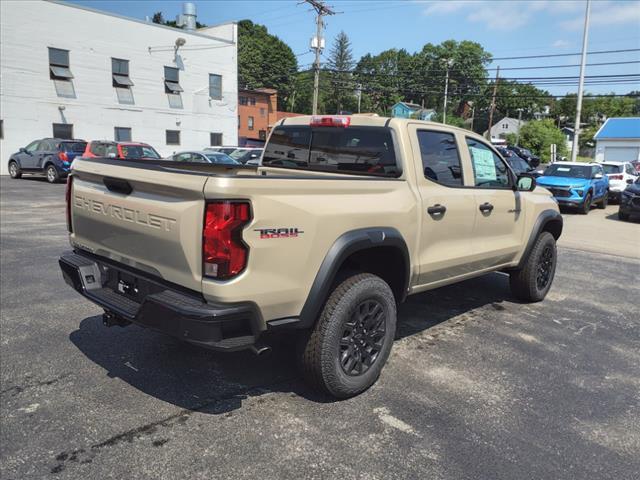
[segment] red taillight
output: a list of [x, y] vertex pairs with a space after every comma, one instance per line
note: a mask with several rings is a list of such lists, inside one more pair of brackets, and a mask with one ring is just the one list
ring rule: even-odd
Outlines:
[[58, 155], [59, 159], [64, 162], [68, 162], [68, 157], [66, 153], [64, 152], [59, 152]]
[[311, 118], [310, 127], [348, 127], [350, 124], [351, 117], [326, 116], [315, 116]]
[[71, 195], [72, 191], [73, 177], [72, 175], [68, 175], [67, 179], [65, 195], [66, 205], [66, 214], [67, 228], [70, 234], [72, 232], [71, 207], [71, 202], [72, 200]]
[[207, 202], [204, 221], [203, 236], [203, 272], [205, 276], [221, 279], [228, 279], [242, 272], [246, 266], [248, 254], [248, 248], [242, 239], [242, 228], [251, 220], [250, 206], [248, 202], [226, 201]]
[[623, 175], [610, 175], [609, 178], [611, 180], [621, 180], [623, 179]]

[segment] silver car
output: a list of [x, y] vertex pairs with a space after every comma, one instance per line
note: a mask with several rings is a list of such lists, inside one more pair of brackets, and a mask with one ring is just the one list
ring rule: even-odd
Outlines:
[[211, 151], [186, 151], [184, 152], [179, 152], [169, 157], [170, 160], [185, 163], [204, 163], [230, 165], [243, 165], [224, 153]]

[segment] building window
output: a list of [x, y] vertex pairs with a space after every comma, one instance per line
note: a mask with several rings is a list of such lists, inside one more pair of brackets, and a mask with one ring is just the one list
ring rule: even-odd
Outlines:
[[53, 128], [53, 137], [63, 139], [73, 139], [73, 124], [63, 124], [55, 123], [52, 124]]
[[265, 117], [266, 115], [266, 109], [264, 108], [260, 108], [260, 113], [261, 117]]
[[253, 106], [257, 105], [256, 104], [256, 99], [253, 97], [249, 97], [248, 100], [248, 105]]
[[164, 66], [164, 75], [165, 93], [172, 94], [180, 94], [183, 90], [179, 83], [179, 71], [177, 68], [169, 67]]
[[254, 118], [253, 116], [249, 116], [248, 119], [248, 130], [254, 130]]
[[75, 98], [76, 96], [72, 80], [74, 77], [70, 70], [69, 51], [66, 50], [48, 47], [49, 59], [49, 69], [50, 77], [53, 81], [56, 92], [59, 97], [70, 98]]
[[242, 105], [246, 105], [248, 104], [248, 100], [247, 97], [241, 96], [239, 98], [239, 104]]
[[115, 141], [123, 142], [132, 140], [132, 132], [131, 128], [125, 127], [114, 127], [114, 137]]
[[259, 139], [265, 141], [266, 141], [266, 130], [259, 130]]
[[220, 100], [222, 99], [222, 76], [215, 74], [209, 74], [209, 95], [211, 99]]
[[118, 102], [122, 104], [135, 104], [131, 87], [134, 85], [129, 76], [129, 61], [127, 60], [112, 58], [112, 84], [116, 91]]
[[166, 144], [169, 145], [180, 145], [180, 131], [176, 130], [166, 130]]
[[0, 139], [4, 139], [4, 133], [3, 124], [3, 120], [0, 120]]
[[242, 128], [241, 127], [241, 118], [239, 114], [238, 116], [238, 129]]
[[221, 146], [222, 144], [222, 133], [210, 133], [210, 146]]

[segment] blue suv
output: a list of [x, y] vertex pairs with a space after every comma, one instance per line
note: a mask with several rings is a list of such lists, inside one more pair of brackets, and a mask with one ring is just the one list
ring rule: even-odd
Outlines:
[[547, 188], [554, 196], [560, 206], [577, 207], [582, 214], [588, 214], [593, 203], [597, 203], [602, 210], [607, 207], [609, 192], [609, 181], [600, 164], [585, 164], [569, 162], [556, 162], [549, 166], [536, 181], [537, 185]]
[[68, 175], [72, 161], [77, 156], [83, 156], [87, 143], [83, 140], [70, 140], [55, 138], [47, 138], [39, 140], [35, 140], [25, 147], [19, 149], [19, 151], [11, 155], [8, 165], [10, 176], [16, 180], [24, 174], [44, 174], [50, 183], [56, 183]]

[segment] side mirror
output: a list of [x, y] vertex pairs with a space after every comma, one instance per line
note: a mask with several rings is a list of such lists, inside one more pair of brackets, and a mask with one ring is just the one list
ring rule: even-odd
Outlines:
[[19, 149], [20, 154], [21, 153], [28, 153], [26, 149], [27, 148], [21, 147]]
[[534, 190], [536, 186], [536, 181], [534, 177], [526, 174], [521, 174], [523, 175], [518, 176], [517, 183], [517, 190], [522, 191], [529, 192]]
[[597, 173], [594, 175], [594, 179], [601, 179], [603, 178], [603, 174], [601, 173]]

